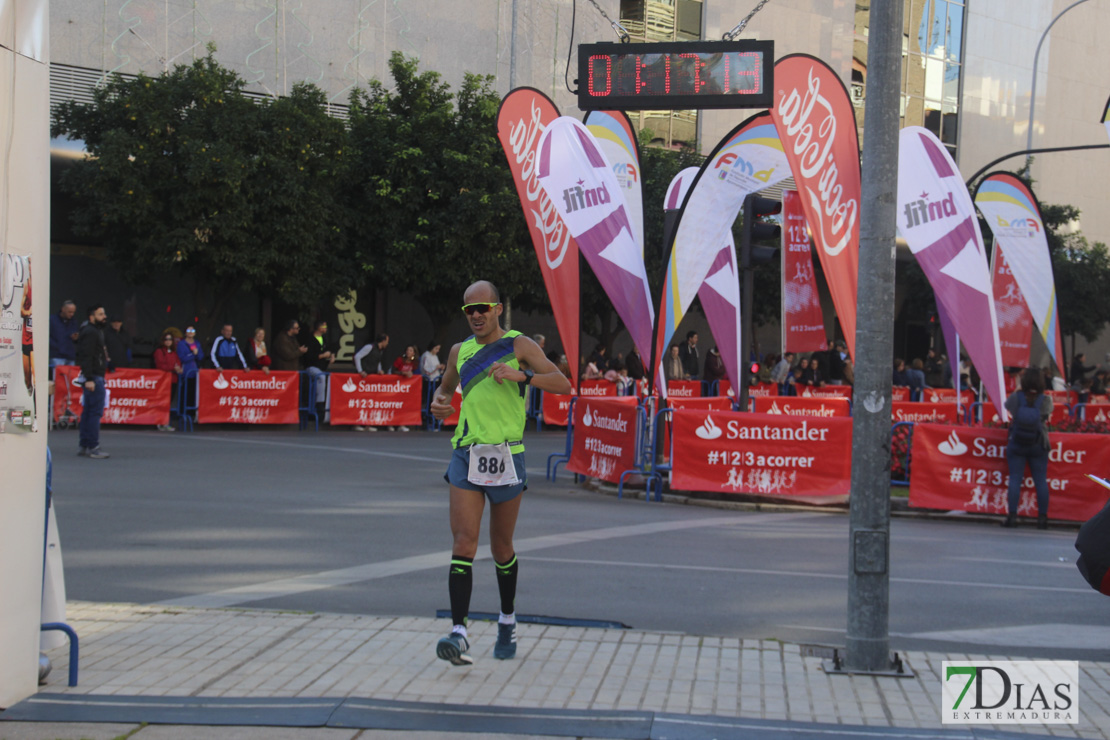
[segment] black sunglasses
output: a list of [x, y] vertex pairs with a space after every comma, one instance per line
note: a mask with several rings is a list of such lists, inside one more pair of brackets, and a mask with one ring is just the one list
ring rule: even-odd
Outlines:
[[495, 302], [482, 302], [478, 303], [471, 303], [462, 306], [462, 311], [467, 315], [486, 313], [490, 311], [494, 307], [499, 304]]

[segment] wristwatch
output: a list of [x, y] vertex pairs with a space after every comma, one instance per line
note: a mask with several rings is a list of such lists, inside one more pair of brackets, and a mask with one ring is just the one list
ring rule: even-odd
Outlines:
[[534, 376], [534, 370], [526, 369], [521, 371], [526, 375], [522, 383], [526, 385], [530, 385]]

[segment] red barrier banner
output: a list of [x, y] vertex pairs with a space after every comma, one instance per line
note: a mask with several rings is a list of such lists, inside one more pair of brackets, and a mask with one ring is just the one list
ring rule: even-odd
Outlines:
[[1045, 392], [1053, 401], [1057, 405], [1066, 404], [1071, 405], [1078, 402], [1078, 393], [1074, 391], [1062, 391], [1046, 390]]
[[[697, 397], [691, 398], [671, 397], [667, 398], [667, 407], [674, 409], [696, 409], [720, 411], [732, 411], [733, 399], [726, 396], [712, 396], [710, 397]], [[662, 425], [662, 455], [664, 462], [670, 460], [670, 449], [671, 420], [666, 417], [661, 417], [667, 420]]]
[[557, 394], [544, 391], [542, 399], [542, 407], [543, 423], [548, 425], [567, 426], [569, 422], [569, 412], [571, 401], [575, 396], [568, 394]]
[[623, 472], [634, 468], [638, 412], [636, 406], [619, 399], [581, 398], [575, 405], [572, 447], [567, 469], [576, 473], [617, 483]]
[[850, 405], [848, 399], [839, 397], [829, 398], [777, 397], [753, 398], [753, 412], [777, 415], [831, 417], [850, 417]]
[[[735, 398], [735, 394], [732, 388], [732, 385], [730, 381], [726, 379], [722, 379], [718, 381], [717, 396], [726, 396], [730, 398]], [[777, 387], [774, 392], [778, 392]]]
[[[109, 391], [109, 404], [102, 417], [103, 424], [153, 425], [165, 425], [169, 423], [172, 381], [171, 374], [162, 370], [150, 369], [122, 368], [105, 376], [105, 386]], [[61, 366], [56, 369], [53, 408], [53, 417], [56, 422], [68, 413], [79, 419], [82, 411], [83, 388], [72, 385], [72, 380], [80, 374], [80, 368], [73, 366]]]
[[1097, 403], [1089, 403], [1084, 406], [1083, 411], [1083, 420], [1088, 422], [1103, 423], [1110, 422], [1110, 403], [1103, 402]]
[[849, 418], [813, 418], [730, 412], [681, 410], [674, 413], [675, 448], [679, 451], [673, 462], [670, 485], [677, 490], [722, 491], [829, 501], [829, 497], [847, 497], [850, 486], [852, 422]]
[[451, 405], [454, 410], [452, 414], [441, 422], [441, 426], [450, 427], [458, 426], [461, 416], [462, 399], [463, 399], [461, 387], [456, 387], [455, 391], [451, 399]]
[[616, 384], [608, 380], [602, 379], [580, 380], [579, 387], [579, 395], [593, 397], [610, 397], [618, 395]]
[[782, 194], [781, 264], [782, 286], [782, 351], [802, 352], [823, 351], [828, 349], [823, 315], [810, 247], [810, 239], [803, 206], [797, 190], [784, 190]]
[[924, 402], [894, 401], [892, 405], [892, 422], [923, 422], [957, 424], [962, 417], [954, 402], [940, 402], [936, 403]]
[[197, 423], [210, 423], [295, 424], [299, 421], [299, 373], [288, 371], [273, 371], [267, 374], [256, 371], [226, 370], [199, 370], [197, 378]]
[[[981, 410], [981, 417], [979, 421], [980, 424], [1000, 424], [1001, 420], [993, 403], [982, 403]], [[1049, 425], [1055, 425], [1059, 424], [1070, 418], [1070, 412], [1067, 406], [1054, 402], [1052, 411], [1049, 418]]]
[[827, 385], [825, 386], [802, 386], [798, 393], [798, 397], [811, 398], [852, 398], [852, 386], [848, 385]]
[[[910, 481], [909, 505], [913, 507], [998, 514], [1006, 514], [1007, 507], [1008, 468], [1006, 458], [1007, 430], [927, 424], [919, 424], [915, 427], [912, 442], [913, 463]], [[1106, 503], [1109, 492], [1085, 476], [1090, 471], [1105, 471], [1110, 463], [1110, 436], [1089, 434], [1050, 433], [1048, 480], [1050, 495], [1048, 517], [1082, 522], [1095, 515]], [[1027, 469], [1021, 487], [1018, 515], [1033, 516], [1037, 515], [1035, 491]]]
[[694, 380], [683, 381], [677, 380], [672, 380], [667, 382], [667, 393], [669, 397], [692, 398], [701, 396], [701, 382]]
[[779, 396], [779, 389], [777, 383], [760, 383], [749, 386], [748, 391], [750, 398]]
[[364, 378], [357, 374], [332, 373], [329, 378], [331, 403], [330, 425], [362, 425], [369, 426], [420, 425], [422, 421], [421, 411], [422, 379], [418, 376], [408, 378], [397, 375], [369, 375]]
[[[938, 403], [945, 402], [956, 402], [957, 398], [957, 393], [955, 389], [951, 388], [926, 388], [923, 392], [922, 402]], [[970, 405], [976, 401], [973, 391], [967, 390], [960, 391], [961, 405], [965, 407]]]
[[911, 390], [909, 387], [899, 386], [892, 386], [892, 400], [900, 402], [911, 402]]

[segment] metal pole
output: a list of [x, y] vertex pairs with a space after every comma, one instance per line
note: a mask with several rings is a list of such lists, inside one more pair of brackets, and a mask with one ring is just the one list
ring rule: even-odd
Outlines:
[[[1029, 117], [1027, 135], [1027, 150], [1032, 150], [1033, 129], [1037, 82], [1037, 71], [1040, 51], [1044, 41], [1053, 25], [1066, 13], [1078, 5], [1088, 1], [1086, 0], [1077, 0], [1054, 17], [1041, 36], [1035, 52], [1034, 59], [1032, 79]], [[1025, 173], [1028, 177], [1031, 164], [1031, 156], [1027, 156], [1025, 166]]]
[[867, 123], [862, 160], [862, 184], [860, 218], [860, 248], [855, 370], [850, 516], [850, 543], [846, 667], [851, 672], [889, 671], [889, 581], [890, 467], [893, 330], [897, 174], [899, 131], [899, 110], [903, 0], [876, 0], [871, 3], [867, 91], [865, 116]]

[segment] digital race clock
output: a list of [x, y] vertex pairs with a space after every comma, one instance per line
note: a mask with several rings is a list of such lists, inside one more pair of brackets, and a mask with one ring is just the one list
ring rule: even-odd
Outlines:
[[773, 105], [773, 40], [670, 42], [621, 44], [613, 43], [581, 44], [579, 50], [578, 102], [582, 110], [609, 109], [650, 110], [744, 108], [765, 108]]

